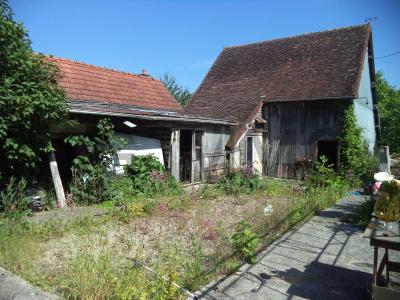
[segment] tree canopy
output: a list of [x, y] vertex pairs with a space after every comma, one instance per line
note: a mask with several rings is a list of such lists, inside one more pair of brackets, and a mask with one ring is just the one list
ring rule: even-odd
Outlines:
[[391, 153], [395, 153], [400, 154], [400, 90], [395, 87], [390, 85], [384, 77], [382, 72], [378, 70], [376, 76], [378, 103], [379, 110], [381, 122], [381, 141], [382, 145], [388, 145]]
[[24, 176], [31, 174], [44, 154], [52, 150], [49, 131], [49, 125], [54, 122], [58, 122], [67, 116], [67, 110], [64, 93], [57, 85], [56, 78], [58, 71], [55, 65], [45, 62], [42, 55], [34, 53], [31, 47], [31, 42], [23, 24], [15, 22], [10, 8], [6, 0], [0, 0], [0, 159], [0, 179], [6, 179], [11, 176]]
[[175, 77], [169, 74], [164, 74], [160, 79], [161, 81], [175, 99], [183, 106], [185, 106], [190, 100], [192, 96], [192, 95], [188, 89], [184, 88], [180, 85], [176, 81]]

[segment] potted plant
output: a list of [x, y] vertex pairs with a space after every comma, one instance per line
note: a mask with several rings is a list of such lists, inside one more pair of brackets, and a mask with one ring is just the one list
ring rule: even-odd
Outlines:
[[400, 220], [400, 181], [392, 180], [387, 182], [383, 182], [380, 189], [380, 192], [377, 198], [374, 209], [375, 215], [381, 220], [385, 222], [388, 229], [392, 229], [393, 225], [397, 225]]

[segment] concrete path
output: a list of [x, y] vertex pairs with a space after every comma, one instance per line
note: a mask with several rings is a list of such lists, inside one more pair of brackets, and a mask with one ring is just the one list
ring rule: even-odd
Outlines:
[[26, 300], [30, 299], [43, 300], [48, 300], [59, 299], [58, 297], [44, 292], [37, 288], [31, 285], [24, 280], [16, 276], [4, 269], [0, 267], [0, 300], [11, 300], [9, 299], [18, 300]]
[[285, 234], [262, 252], [259, 256], [258, 261], [254, 266], [244, 265], [238, 272], [222, 281], [210, 285], [201, 290], [203, 299], [369, 299], [368, 288], [372, 277], [373, 249], [369, 245], [369, 240], [363, 238], [363, 230], [341, 221], [346, 214], [352, 212], [355, 206], [360, 204], [364, 198], [360, 196], [349, 196], [334, 207], [326, 210], [298, 228]]

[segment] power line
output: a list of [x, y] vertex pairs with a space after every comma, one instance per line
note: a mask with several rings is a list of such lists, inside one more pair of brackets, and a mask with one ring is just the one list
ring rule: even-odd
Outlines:
[[385, 58], [399, 54], [400, 54], [400, 50], [398, 51], [397, 51], [391, 54], [379, 57], [375, 57], [375, 59], [378, 59]]

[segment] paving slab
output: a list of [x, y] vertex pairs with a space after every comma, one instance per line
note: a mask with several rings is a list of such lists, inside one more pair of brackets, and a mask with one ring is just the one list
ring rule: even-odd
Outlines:
[[0, 300], [26, 300], [30, 299], [41, 300], [50, 300], [59, 299], [59, 297], [55, 296], [42, 291], [38, 288], [33, 286], [24, 280], [19, 277], [0, 267]]
[[[355, 207], [365, 201], [364, 196], [350, 195], [333, 207], [323, 211], [299, 227], [285, 234], [260, 253], [256, 265], [243, 265], [238, 272], [224, 279], [206, 286], [198, 293], [202, 299], [358, 299], [368, 299], [373, 267], [373, 251], [368, 239], [363, 238], [363, 229], [343, 222], [347, 214], [351, 214]], [[399, 260], [399, 254], [392, 252], [390, 256], [397, 256], [395, 260]]]

